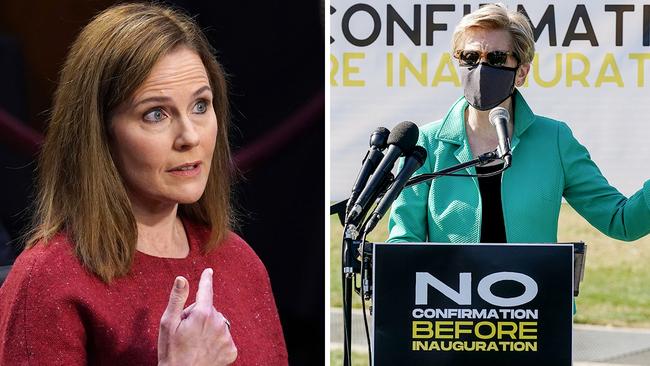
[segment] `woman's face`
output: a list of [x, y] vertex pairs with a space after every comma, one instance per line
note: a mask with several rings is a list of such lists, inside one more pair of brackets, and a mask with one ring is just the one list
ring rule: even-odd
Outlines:
[[164, 56], [155, 64], [147, 78], [131, 97], [116, 109], [111, 120], [111, 150], [118, 170], [124, 182], [134, 209], [170, 204], [195, 202], [201, 197], [206, 185], [217, 134], [217, 120], [212, 103], [213, 97], [207, 73], [198, 54], [186, 47], [179, 47]]
[[[462, 49], [468, 51], [478, 51], [484, 54], [493, 51], [500, 51], [513, 52], [511, 36], [506, 30], [494, 30], [472, 27], [465, 30], [465, 42]], [[520, 87], [525, 81], [526, 76], [530, 68], [529, 64], [518, 65], [517, 60], [514, 56], [509, 55], [504, 66], [511, 67], [519, 67], [516, 74], [515, 81], [515, 86]], [[485, 58], [481, 58], [481, 62], [486, 62]]]

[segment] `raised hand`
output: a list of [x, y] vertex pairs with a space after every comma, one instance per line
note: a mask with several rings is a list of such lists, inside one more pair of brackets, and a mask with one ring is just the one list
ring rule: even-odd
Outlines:
[[212, 269], [205, 269], [201, 275], [195, 303], [185, 309], [185, 304], [189, 294], [189, 285], [187, 280], [180, 276], [176, 278], [170, 296], [169, 303], [162, 316], [160, 324], [158, 344], [158, 364], [167, 366], [188, 365], [228, 365], [234, 362], [237, 356], [237, 350], [230, 334], [228, 323], [224, 316], [213, 307], [213, 298]]

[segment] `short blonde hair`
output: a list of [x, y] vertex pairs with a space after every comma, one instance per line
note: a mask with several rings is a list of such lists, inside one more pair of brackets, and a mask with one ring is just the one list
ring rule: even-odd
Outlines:
[[87, 269], [106, 282], [129, 273], [136, 249], [137, 228], [131, 205], [109, 150], [109, 127], [111, 115], [117, 106], [131, 96], [146, 78], [157, 61], [169, 52], [180, 46], [188, 47], [199, 55], [207, 72], [214, 95], [213, 103], [218, 125], [217, 141], [205, 190], [198, 202], [179, 206], [179, 215], [211, 228], [211, 237], [204, 250], [213, 249], [226, 236], [233, 222], [231, 206], [231, 176], [234, 170], [228, 142], [229, 114], [226, 75], [214, 55], [214, 51], [194, 20], [182, 12], [166, 7], [150, 4], [124, 4], [109, 8], [98, 15], [83, 29], [71, 47], [61, 73], [54, 100], [50, 122], [38, 165], [39, 174], [34, 222], [26, 248], [41, 242], [45, 243], [58, 232], [65, 231], [73, 241], [75, 254]]
[[453, 53], [462, 48], [465, 41], [465, 34], [467, 30], [474, 27], [483, 29], [494, 30], [506, 30], [511, 36], [513, 51], [520, 64], [527, 64], [533, 61], [535, 51], [534, 46], [534, 36], [528, 18], [521, 13], [509, 10], [502, 4], [490, 4], [481, 7], [475, 11], [464, 16], [456, 27], [452, 37], [452, 43]]

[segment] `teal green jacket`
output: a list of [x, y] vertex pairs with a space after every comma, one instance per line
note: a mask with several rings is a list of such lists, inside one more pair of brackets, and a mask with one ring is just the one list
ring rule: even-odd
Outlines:
[[[502, 174], [501, 195], [507, 242], [557, 242], [558, 220], [562, 197], [593, 226], [612, 238], [629, 241], [642, 237], [650, 232], [650, 180], [646, 181], [642, 189], [628, 199], [607, 182], [585, 148], [574, 138], [570, 129], [565, 123], [533, 114], [531, 110], [519, 92], [515, 92], [514, 131], [512, 139], [512, 166]], [[482, 207], [477, 179], [464, 177], [441, 177], [430, 181], [406, 188], [392, 205], [389, 223], [389, 242], [430, 242], [471, 243], [480, 241]], [[418, 144], [427, 149], [428, 155], [425, 163], [414, 175], [438, 171], [473, 158], [466, 135], [464, 112], [469, 104], [461, 97], [442, 120], [421, 127]], [[475, 174], [475, 168], [468, 168], [465, 173]]]

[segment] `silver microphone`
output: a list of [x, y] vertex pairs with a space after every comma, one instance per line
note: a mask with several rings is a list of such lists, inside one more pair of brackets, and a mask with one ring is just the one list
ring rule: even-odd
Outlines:
[[504, 160], [505, 163], [504, 168], [510, 166], [511, 162], [510, 140], [508, 136], [507, 125], [510, 118], [508, 110], [502, 107], [496, 107], [489, 112], [489, 122], [495, 127], [497, 134], [499, 144], [497, 148], [497, 152], [500, 158]]

